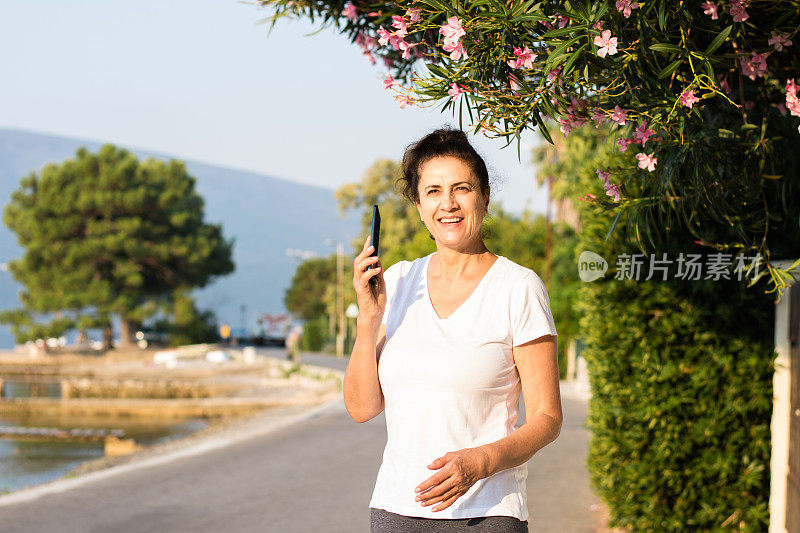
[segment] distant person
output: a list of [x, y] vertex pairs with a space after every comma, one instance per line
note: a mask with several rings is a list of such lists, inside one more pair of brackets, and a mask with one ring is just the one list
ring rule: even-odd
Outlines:
[[[400, 261], [383, 272], [380, 260], [371, 256], [369, 237], [354, 261], [354, 285], [358, 301], [357, 335], [343, 383], [345, 407], [355, 422], [366, 422], [385, 410], [388, 438], [369, 507], [372, 533], [460, 531], [513, 533], [528, 531], [527, 460], [559, 435], [562, 421], [556, 346], [556, 332], [545, 285], [534, 271], [487, 250], [480, 233], [490, 200], [489, 178], [485, 164], [461, 130], [438, 129], [407, 148], [403, 158], [402, 194], [415, 205], [438, 250], [418, 259]], [[517, 429], [520, 392], [524, 396], [527, 422]], [[376, 276], [380, 282], [373, 287], [367, 281]]]
[[289, 356], [289, 359], [296, 363], [300, 363], [301, 356], [300, 353], [300, 347], [302, 335], [302, 328], [299, 326], [295, 326], [286, 338], [286, 345]]

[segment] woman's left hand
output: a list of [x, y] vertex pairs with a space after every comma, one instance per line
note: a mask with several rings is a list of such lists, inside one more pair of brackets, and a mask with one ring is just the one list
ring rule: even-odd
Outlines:
[[479, 480], [488, 476], [488, 454], [480, 448], [468, 448], [453, 452], [449, 452], [433, 461], [427, 468], [439, 471], [416, 487], [418, 495], [416, 499], [422, 506], [426, 506], [441, 503], [431, 511], [439, 511], [448, 507], [467, 491], [473, 485]]

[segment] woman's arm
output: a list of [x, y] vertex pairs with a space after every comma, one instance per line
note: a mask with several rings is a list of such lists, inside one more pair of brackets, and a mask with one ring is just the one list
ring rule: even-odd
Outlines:
[[[377, 361], [385, 341], [385, 327], [382, 323], [387, 301], [387, 290], [381, 263], [377, 256], [369, 256], [373, 249], [368, 236], [361, 251], [354, 261], [354, 273], [353, 284], [357, 297], [359, 310], [356, 335], [352, 353], [347, 366], [343, 382], [343, 391], [345, 406], [352, 419], [359, 423], [368, 421], [378, 415], [384, 408], [384, 399], [378, 378]], [[374, 276], [378, 281], [377, 286], [370, 285], [369, 281]]]
[[526, 412], [526, 422], [509, 436], [480, 447], [487, 455], [487, 468], [486, 477], [503, 470], [524, 464], [538, 451], [557, 438], [560, 433], [563, 418], [560, 395], [556, 339], [554, 335], [547, 335], [521, 345], [511, 348], [520, 377]]
[[385, 340], [385, 325], [381, 324], [379, 320], [358, 317], [357, 322], [357, 328], [356, 337], [352, 353], [346, 369], [343, 384], [343, 392], [346, 409], [355, 422], [362, 423], [370, 420], [382, 412], [384, 408], [384, 398], [378, 377], [377, 365]]

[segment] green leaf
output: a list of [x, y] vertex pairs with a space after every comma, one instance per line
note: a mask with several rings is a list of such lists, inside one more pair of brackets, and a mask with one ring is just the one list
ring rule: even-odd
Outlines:
[[519, 16], [513, 17], [511, 20], [512, 23], [517, 24], [521, 22], [532, 21], [544, 21], [548, 19], [540, 15], [534, 14], [525, 14]]
[[582, 36], [576, 36], [563, 42], [556, 47], [550, 54], [547, 59], [546, 64], [553, 66], [556, 65], [565, 60], [563, 54], [566, 49], [581, 39]]
[[449, 76], [442, 67], [434, 64], [427, 64], [426, 62], [426, 67], [431, 73], [444, 79], [448, 79]]
[[715, 75], [714, 70], [710, 62], [704, 59], [703, 64], [703, 65], [707, 75], [708, 75], [711, 80], [715, 80]]
[[659, 4], [658, 11], [658, 21], [661, 31], [664, 31], [666, 27], [666, 0], [661, 0]]
[[649, 46], [650, 49], [659, 52], [663, 52], [678, 53], [682, 51], [682, 49], [676, 45], [672, 44], [663, 43], [653, 44], [653, 45]]
[[679, 59], [674, 61], [664, 69], [658, 74], [658, 78], [661, 79], [665, 78], [671, 75], [680, 65], [683, 61], [683, 59]]
[[571, 34], [578, 30], [573, 27], [566, 27], [564, 28], [558, 28], [550, 30], [542, 35], [541, 39], [547, 39], [553, 37], [558, 37]]
[[538, 109], [533, 111], [533, 115], [538, 125], [541, 134], [550, 144], [554, 144], [552, 138], [546, 126], [541, 117], [541, 115]]
[[441, 3], [435, 0], [420, 0], [420, 3], [425, 4], [437, 10], [445, 13], [449, 12], [448, 8]]
[[717, 50], [728, 37], [732, 29], [732, 25], [729, 25], [718, 34], [705, 51], [705, 54], [710, 54]]
[[584, 43], [573, 52], [565, 64], [562, 71], [565, 75], [568, 72], [581, 53], [588, 45], [588, 43]]
[[608, 8], [608, 4], [605, 2], [599, 2], [594, 5], [598, 5], [600, 6], [596, 13], [594, 14], [593, 19], [595, 21], [602, 19], [602, 18], [607, 12]]
[[613, 230], [616, 226], [618, 219], [622, 212], [622, 209], [619, 209], [617, 214], [604, 240], [607, 242]]

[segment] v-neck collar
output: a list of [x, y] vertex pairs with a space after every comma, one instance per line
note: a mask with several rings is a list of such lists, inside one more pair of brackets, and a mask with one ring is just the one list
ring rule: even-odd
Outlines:
[[498, 255], [493, 263], [467, 298], [446, 318], [441, 318], [436, 311], [432, 303], [430, 296], [428, 284], [428, 267], [431, 259], [435, 252], [428, 255], [423, 267], [422, 275], [425, 288], [425, 296], [428, 306], [436, 320], [443, 322], [448, 321], [469, 303], [469, 302], [482, 287], [486, 279], [495, 268], [498, 262], [500, 262], [503, 256]]

